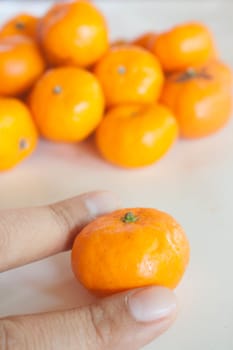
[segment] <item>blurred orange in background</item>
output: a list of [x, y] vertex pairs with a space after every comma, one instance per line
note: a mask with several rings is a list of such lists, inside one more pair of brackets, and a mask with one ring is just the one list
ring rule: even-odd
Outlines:
[[20, 101], [16, 99], [10, 98], [0, 98], [0, 170], [7, 170], [12, 168], [19, 163], [33, 152], [36, 146], [37, 142], [37, 132], [31, 117], [31, 114], [28, 108]]
[[153, 103], [159, 98], [164, 80], [163, 73], [159, 61], [149, 52], [142, 48], [132, 45], [113, 47], [108, 52], [97, 64], [94, 71], [102, 86], [105, 94], [107, 106], [111, 106], [126, 103]]
[[165, 106], [157, 104], [143, 106], [141, 105], [123, 105], [110, 109], [96, 131], [96, 143], [100, 152], [105, 159], [116, 165], [131, 168], [149, 165], [161, 158], [171, 148], [178, 136], [178, 126], [175, 118], [171, 111]]
[[74, 67], [61, 67], [50, 70], [41, 77], [33, 89], [29, 98], [29, 104], [35, 121], [43, 137], [47, 138], [54, 141], [71, 142], [77, 142], [86, 138], [97, 127], [101, 120], [104, 112], [104, 105], [105, 105], [103, 93], [100, 85], [95, 76], [91, 73], [82, 69]]
[[220, 129], [226, 124], [230, 117], [232, 112], [232, 74], [230, 68], [220, 61], [213, 60], [201, 68], [190, 68], [182, 72], [170, 75], [167, 79], [161, 97], [161, 101], [171, 109], [176, 117], [180, 128], [180, 132], [183, 137], [190, 138], [194, 138], [203, 137], [213, 133]]
[[43, 50], [49, 62], [54, 65], [73, 64], [82, 67], [87, 67], [92, 65], [107, 51], [109, 44], [107, 24], [104, 17], [100, 11], [95, 8], [93, 4], [83, 0], [78, 1], [62, 2], [54, 5], [41, 19], [38, 33]]
[[45, 67], [45, 62], [38, 48], [33, 40], [25, 36], [16, 35], [14, 36], [10, 36], [0, 39], [0, 96], [17, 96], [23, 94], [28, 91], [44, 71]]
[[154, 32], [149, 32], [141, 35], [134, 40], [133, 40], [132, 44], [140, 46], [150, 51], [152, 51], [153, 48], [155, 44], [155, 40], [157, 39], [157, 34]]
[[36, 39], [37, 33], [37, 31], [38, 17], [32, 15], [27, 13], [20, 13], [6, 22], [1, 28], [0, 26], [0, 38], [12, 35], [25, 35], [33, 39]]
[[182, 24], [171, 29], [157, 36], [152, 50], [159, 59], [164, 70], [168, 72], [176, 71], [192, 67], [200, 66], [206, 63], [207, 61], [216, 56], [216, 50], [214, 46], [214, 41], [212, 35], [206, 26], [200, 23], [194, 23], [190, 23]]

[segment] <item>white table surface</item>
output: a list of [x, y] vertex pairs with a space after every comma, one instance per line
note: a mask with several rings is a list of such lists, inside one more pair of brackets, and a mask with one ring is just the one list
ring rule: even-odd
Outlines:
[[[232, 276], [233, 216], [233, 121], [228, 127], [214, 136], [197, 141], [180, 141], [168, 155], [154, 166], [138, 170], [126, 170], [113, 167], [99, 158], [91, 143], [87, 142], [79, 145], [59, 145], [41, 142], [34, 156], [12, 171], [0, 174], [0, 208], [18, 207], [42, 204], [66, 198], [88, 190], [105, 189], [113, 190], [121, 195], [125, 206], [143, 206], [156, 207], [174, 215], [185, 228], [191, 243], [191, 262], [186, 275], [176, 292], [180, 303], [180, 310], [177, 322], [167, 333], [146, 348], [160, 350], [176, 349], [183, 350], [228, 350], [233, 349], [233, 280]], [[232, 36], [233, 32], [233, 2], [229, 0], [209, 1], [173, 0], [155, 1], [116, 1], [105, 0], [97, 2], [108, 17], [113, 38], [124, 36], [130, 38], [143, 31], [165, 28], [175, 23], [192, 19], [205, 21], [213, 30], [223, 57], [228, 63], [233, 64]], [[69, 254], [63, 254], [16, 270], [0, 274], [0, 315], [36, 312], [73, 306], [85, 303], [91, 299], [73, 278], [69, 263]], [[48, 7], [49, 1], [8, 1], [0, 0], [0, 20], [19, 11], [25, 10], [40, 14]]]

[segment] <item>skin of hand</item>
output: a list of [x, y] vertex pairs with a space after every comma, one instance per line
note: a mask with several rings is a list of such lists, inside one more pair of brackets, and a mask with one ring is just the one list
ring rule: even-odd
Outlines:
[[[166, 288], [153, 286], [129, 291], [99, 300], [93, 304], [78, 308], [61, 311], [31, 315], [13, 316], [5, 318], [0, 318], [0, 350], [123, 350], [137, 350], [150, 342], [168, 329], [176, 317], [177, 305], [174, 293]], [[120, 207], [118, 198], [110, 192], [93, 192], [47, 206], [26, 209], [6, 210], [0, 212], [0, 271], [4, 271], [71, 249], [74, 238], [83, 227], [96, 217], [112, 211]]]

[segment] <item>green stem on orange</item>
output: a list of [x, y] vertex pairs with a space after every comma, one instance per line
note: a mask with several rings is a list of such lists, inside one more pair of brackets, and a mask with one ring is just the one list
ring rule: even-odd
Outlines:
[[22, 151], [28, 148], [29, 147], [29, 143], [27, 139], [25, 138], [23, 138], [19, 140], [19, 149]]
[[188, 69], [187, 69], [186, 73], [188, 77], [190, 77], [191, 78], [196, 76], [197, 75], [199, 74], [194, 70], [196, 69], [190, 68]]
[[62, 87], [58, 85], [56, 85], [55, 87], [54, 85], [53, 92], [55, 94], [60, 94], [62, 91]]
[[185, 82], [196, 78], [200, 78], [208, 80], [212, 79], [212, 77], [207, 73], [206, 73], [204, 69], [201, 71], [197, 71], [196, 69], [192, 68], [188, 68], [185, 72], [180, 74], [176, 80], [176, 82]]
[[120, 65], [122, 66], [119, 66], [117, 72], [118, 70], [118, 74], [122, 75], [126, 74], [126, 70], [127, 71], [125, 66], [124, 65]]
[[15, 25], [16, 29], [23, 30], [25, 28], [25, 24], [22, 22], [17, 22]]
[[134, 214], [131, 212], [127, 212], [122, 219], [123, 222], [126, 223], [133, 223], [137, 221], [138, 219], [138, 217]]

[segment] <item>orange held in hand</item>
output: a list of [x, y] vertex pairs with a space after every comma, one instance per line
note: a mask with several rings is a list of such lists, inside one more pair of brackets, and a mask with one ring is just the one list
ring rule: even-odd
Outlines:
[[64, 2], [54, 5], [42, 19], [40, 22], [39, 35], [42, 46], [50, 63], [57, 65], [68, 65], [72, 64], [82, 67], [87, 67], [93, 65], [107, 50], [109, 45], [108, 40], [108, 32], [106, 22], [102, 14], [95, 8], [93, 4], [88, 1], [82, 0], [76, 0], [74, 1]]
[[178, 135], [178, 128], [176, 120], [172, 113], [167, 107], [155, 104], [146, 106], [136, 105], [127, 105], [115, 107], [108, 112], [98, 128], [96, 134], [96, 140], [97, 146], [100, 152], [105, 159], [117, 165], [127, 167], [137, 167], [149, 165], [153, 163], [163, 156], [171, 147]]
[[180, 226], [172, 217], [167, 214], [154, 209], [141, 208], [119, 210], [105, 216], [99, 217], [83, 229], [80, 234], [76, 237], [72, 251], [72, 265], [74, 273], [81, 283], [89, 290], [98, 295], [106, 295], [124, 291], [129, 289], [153, 285], [164, 286], [170, 288], [175, 288], [180, 281], [184, 273], [189, 260], [190, 251], [188, 241], [183, 230]]
[[160, 61], [164, 70], [168, 72], [172, 72], [182, 70], [190, 67], [199, 66], [205, 64], [207, 61], [216, 56], [216, 52], [214, 46], [213, 39], [207, 27], [202, 24], [196, 23], [189, 23], [180, 25], [167, 32], [158, 35], [153, 49], [152, 50]]
[[232, 72], [226, 65], [219, 61], [214, 61], [198, 69], [189, 69], [180, 73], [174, 74], [169, 76], [165, 84], [161, 99], [161, 101], [171, 109], [176, 117], [180, 128], [181, 136], [188, 138], [196, 138], [206, 136], [215, 132], [224, 126], [230, 118], [232, 110]]
[[31, 39], [24, 36], [10, 36], [5, 38], [0, 39], [0, 96], [16, 96], [25, 93], [33, 84], [39, 77], [43, 73], [45, 66], [43, 59], [35, 43]]
[[37, 28], [38, 18], [32, 15], [25, 13], [21, 13], [23, 14], [19, 14], [5, 23], [0, 30], [0, 37], [4, 37], [14, 35], [24, 35], [34, 39], [36, 38], [36, 34]]
[[28, 109], [23, 103], [16, 99], [10, 98], [0, 98], [0, 171], [9, 169], [13, 167], [19, 163], [25, 158], [31, 154], [35, 148], [37, 143], [37, 132]]
[[95, 68], [95, 72], [103, 88], [108, 106], [116, 105], [126, 103], [152, 103], [156, 101], [160, 95], [164, 79], [161, 67], [157, 59], [149, 52], [142, 48], [132, 45], [122, 46], [111, 48], [109, 52], [102, 58]]
[[94, 75], [82, 69], [73, 67], [64, 67], [50, 70], [37, 82], [29, 98], [29, 103], [35, 120], [41, 133], [44, 137], [54, 141], [75, 142], [80, 141], [87, 137], [97, 126], [101, 121], [104, 111], [104, 98], [102, 90], [97, 80]]

